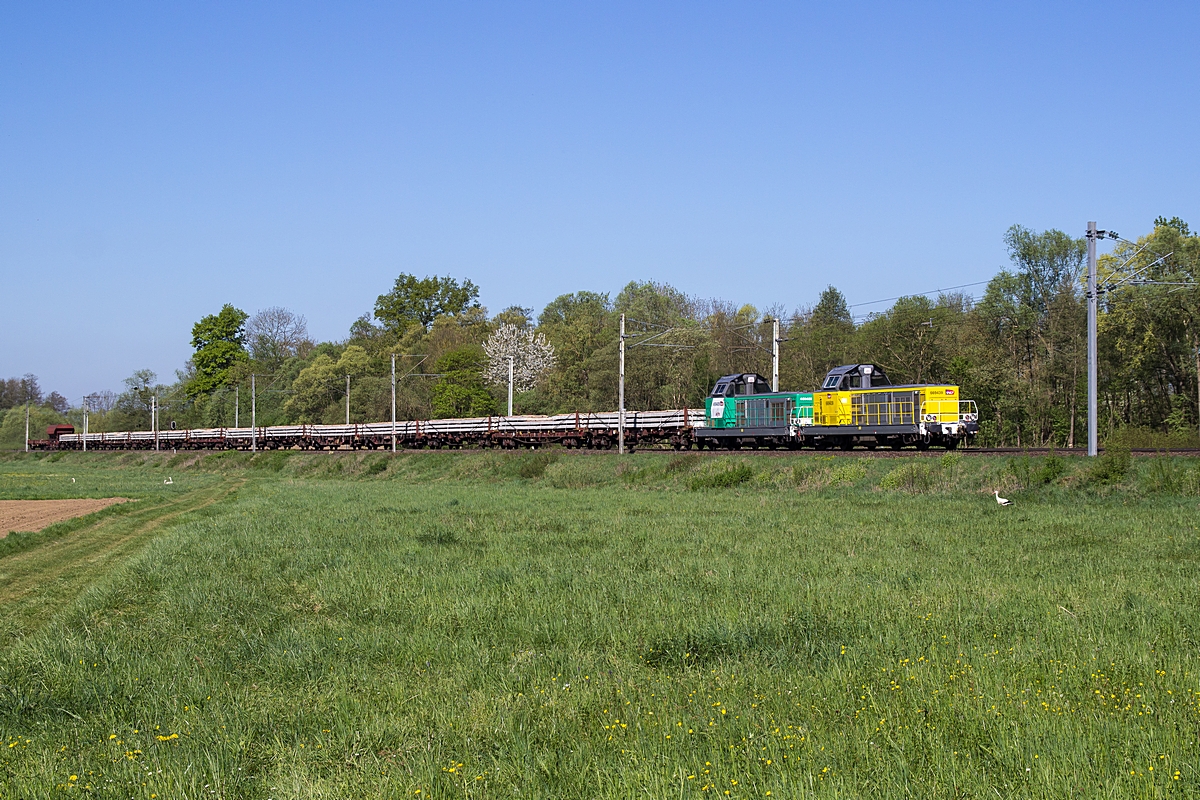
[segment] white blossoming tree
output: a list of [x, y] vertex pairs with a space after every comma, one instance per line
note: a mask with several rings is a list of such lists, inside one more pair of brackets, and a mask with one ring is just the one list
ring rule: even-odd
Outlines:
[[502, 323], [484, 345], [488, 361], [484, 371], [484, 379], [495, 385], [508, 385], [509, 391], [508, 413], [512, 416], [512, 396], [514, 391], [527, 391], [535, 387], [541, 377], [555, 365], [555, 355], [553, 347], [545, 338], [544, 334], [509, 323]]

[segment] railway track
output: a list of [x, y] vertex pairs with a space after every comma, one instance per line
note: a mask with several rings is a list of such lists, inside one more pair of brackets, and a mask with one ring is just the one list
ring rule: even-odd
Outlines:
[[[775, 458], [803, 455], [860, 458], [910, 458], [914, 457], [939, 458], [948, 452], [956, 452], [966, 456], [1043, 456], [1052, 454], [1073, 457], [1086, 457], [1086, 450], [1081, 448], [988, 448], [968, 447], [955, 450], [932, 449], [920, 451], [911, 448], [902, 450], [857, 448], [852, 450], [777, 449], [747, 448], [736, 450], [691, 450], [677, 451], [670, 447], [630, 447], [630, 455], [646, 453], [672, 453], [709, 458], [736, 455]], [[441, 449], [425, 448], [398, 448], [396, 453], [405, 455], [436, 452], [451, 452], [468, 454], [528, 452], [536, 448], [502, 449], [494, 448], [449, 447]], [[1130, 453], [1135, 456], [1169, 455], [1174, 456], [1200, 456], [1200, 448], [1131, 448]], [[389, 454], [388, 450], [382, 451], [358, 450], [348, 447], [313, 451], [296, 448], [258, 452], [302, 452], [316, 454], [341, 454], [361, 452], [365, 455], [375, 453]], [[592, 455], [613, 454], [614, 450], [553, 448], [554, 452], [570, 452], [577, 455]], [[198, 454], [224, 452], [219, 449], [187, 451]], [[548, 448], [538, 447], [538, 451], [544, 452]], [[117, 451], [94, 451], [99, 452], [121, 452]], [[158, 452], [172, 452], [167, 449]]]

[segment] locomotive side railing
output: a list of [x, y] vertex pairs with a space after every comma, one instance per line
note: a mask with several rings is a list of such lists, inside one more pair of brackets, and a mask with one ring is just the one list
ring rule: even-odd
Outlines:
[[895, 425], [915, 424], [915, 403], [910, 400], [854, 404], [850, 424], [868, 426]]

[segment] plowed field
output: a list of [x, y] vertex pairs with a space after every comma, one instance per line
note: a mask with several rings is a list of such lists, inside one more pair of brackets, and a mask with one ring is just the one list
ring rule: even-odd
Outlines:
[[128, 498], [103, 498], [98, 499], [42, 500], [0, 500], [0, 538], [13, 531], [36, 531], [57, 522], [95, 512], [114, 504], [126, 502]]

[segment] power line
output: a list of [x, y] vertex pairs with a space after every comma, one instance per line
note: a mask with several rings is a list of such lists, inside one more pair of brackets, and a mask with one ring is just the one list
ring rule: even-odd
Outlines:
[[894, 301], [905, 297], [922, 296], [976, 286], [983, 285], [990, 283], [992, 279], [949, 287], [939, 288], [923, 292], [911, 293], [904, 295], [873, 301], [851, 304], [846, 307], [852, 308]]

